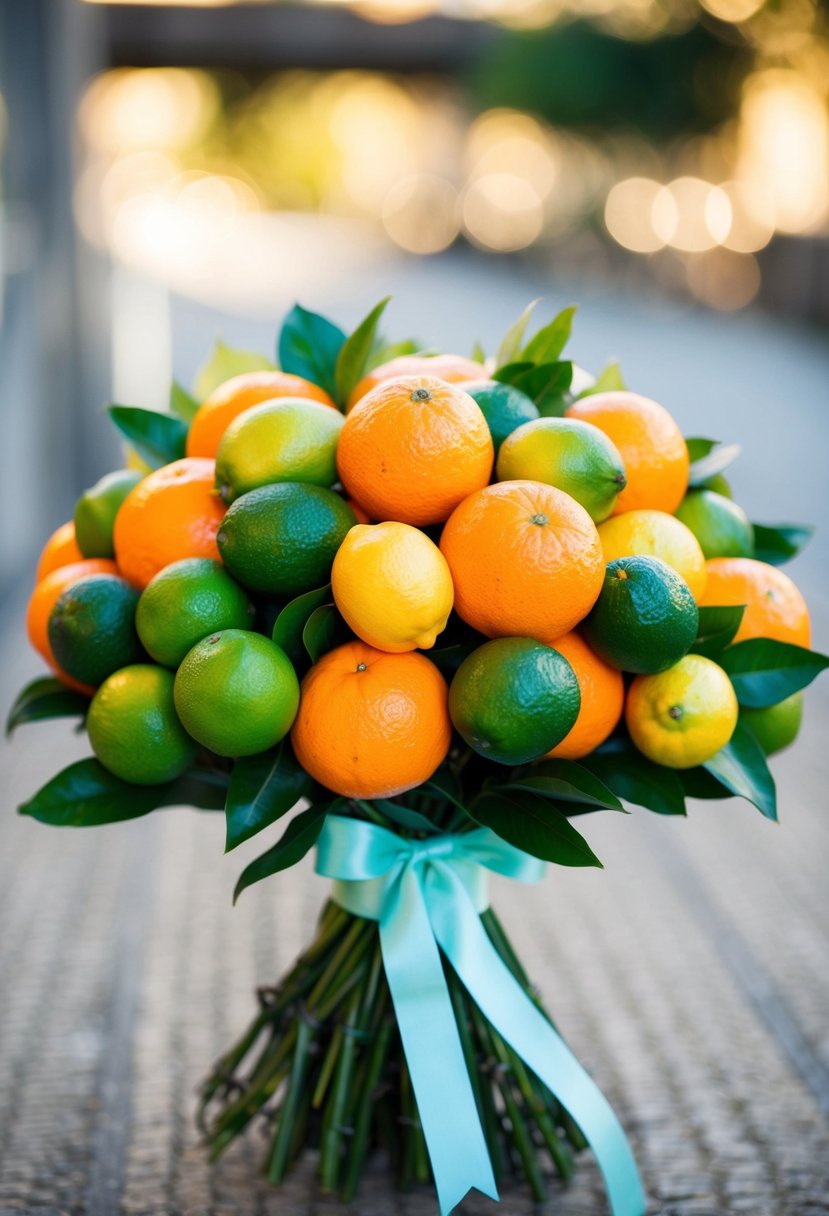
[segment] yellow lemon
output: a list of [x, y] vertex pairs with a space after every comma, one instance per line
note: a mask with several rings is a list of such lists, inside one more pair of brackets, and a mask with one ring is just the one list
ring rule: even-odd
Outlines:
[[637, 509], [615, 516], [599, 525], [598, 530], [606, 564], [622, 557], [643, 555], [659, 558], [679, 573], [687, 584], [695, 600], [699, 603], [705, 592], [707, 577], [706, 563], [700, 543], [688, 527], [675, 517], [659, 510]]
[[683, 769], [705, 763], [729, 742], [737, 722], [738, 704], [732, 684], [725, 672], [711, 660], [698, 655], [687, 655], [672, 667], [658, 674], [636, 677], [629, 689], [625, 711], [626, 722], [634, 744], [650, 760], [670, 768]]
[[430, 648], [445, 627], [453, 605], [454, 587], [448, 564], [436, 545], [419, 529], [400, 522], [385, 522], [374, 525], [356, 525], [348, 532], [335, 557], [331, 575], [334, 598], [340, 612], [351, 629], [365, 642], [378, 649], [394, 653]]

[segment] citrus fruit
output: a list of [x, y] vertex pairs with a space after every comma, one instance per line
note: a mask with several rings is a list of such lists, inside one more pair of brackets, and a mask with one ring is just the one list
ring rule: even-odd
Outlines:
[[36, 586], [30, 597], [27, 609], [26, 624], [28, 637], [32, 646], [59, 675], [71, 684], [76, 683], [60, 670], [51, 648], [48, 635], [48, 624], [51, 611], [63, 591], [85, 577], [95, 574], [119, 574], [114, 562], [104, 559], [88, 559], [62, 566], [49, 573]]
[[40, 582], [51, 572], [64, 566], [84, 560], [76, 541], [74, 521], [68, 521], [55, 530], [48, 539], [40, 555], [36, 571], [35, 583]]
[[668, 411], [656, 402], [629, 391], [614, 391], [591, 395], [573, 402], [566, 411], [568, 417], [592, 423], [607, 434], [616, 446], [624, 463], [627, 483], [617, 500], [614, 511], [620, 513], [642, 508], [673, 512], [679, 505], [687, 489], [689, 470], [688, 451], [680, 429]]
[[635, 746], [649, 759], [670, 768], [683, 769], [703, 764], [728, 743], [737, 723], [738, 705], [733, 687], [726, 673], [713, 661], [698, 655], [687, 655], [671, 668], [657, 674], [636, 676], [628, 692], [625, 713], [627, 726]]
[[217, 387], [200, 406], [191, 423], [187, 439], [186, 451], [188, 456], [215, 458], [222, 437], [229, 424], [244, 411], [263, 402], [283, 397], [300, 398], [318, 401], [332, 408], [336, 408], [333, 401], [323, 389], [302, 377], [277, 370], [264, 370], [243, 373], [233, 377]]
[[225, 510], [214, 489], [214, 462], [206, 459], [184, 458], [155, 470], [137, 484], [124, 501], [116, 517], [113, 537], [117, 564], [123, 577], [141, 589], [166, 565], [186, 557], [217, 558], [216, 535]]
[[432, 647], [438, 634], [444, 630], [452, 608], [454, 592], [451, 575], [445, 559], [438, 548], [424, 533], [409, 525], [394, 521], [373, 525], [357, 525], [348, 532], [334, 558], [331, 579], [335, 603], [350, 629], [371, 646], [389, 652], [401, 652]]
[[710, 490], [715, 492], [728, 499], [733, 498], [733, 493], [731, 485], [723, 474], [715, 474], [700, 484], [697, 488]]
[[443, 677], [431, 661], [417, 653], [390, 654], [354, 640], [327, 653], [309, 670], [302, 683], [300, 706], [292, 732], [293, 749], [301, 765], [317, 782], [343, 796], [370, 799], [394, 796], [429, 779], [444, 759], [451, 743], [451, 726], [447, 706], [447, 688]]
[[191, 648], [209, 634], [229, 628], [251, 629], [254, 609], [246, 593], [231, 577], [221, 564], [208, 558], [189, 558], [171, 564], [158, 573], [141, 593], [136, 612], [136, 626], [140, 640], [153, 659], [169, 667], [177, 667]]
[[496, 464], [497, 480], [527, 479], [552, 485], [567, 493], [583, 506], [595, 522], [606, 519], [611, 513], [618, 496], [625, 486], [625, 472], [620, 454], [609, 438], [598, 428], [589, 423], [567, 418], [544, 417], [521, 425], [503, 442]]
[[757, 637], [765, 637], [804, 647], [810, 646], [811, 632], [809, 611], [801, 593], [788, 575], [767, 563], [748, 558], [716, 558], [707, 562], [708, 580], [704, 598], [699, 601], [701, 606], [746, 605], [745, 612], [735, 638], [735, 642]]
[[415, 354], [400, 356], [379, 365], [361, 379], [349, 396], [348, 410], [380, 384], [392, 378], [429, 376], [437, 378], [447, 383], [456, 383], [479, 379], [486, 374], [484, 365], [460, 355], [444, 354], [429, 356]]
[[750, 557], [754, 550], [753, 528], [744, 511], [728, 497], [709, 489], [698, 489], [687, 493], [675, 514], [696, 536], [706, 558], [727, 557]]
[[242, 494], [264, 485], [288, 481], [330, 486], [337, 480], [336, 451], [344, 420], [339, 412], [315, 401], [286, 398], [250, 408], [229, 425], [220, 444], [216, 458], [216, 484], [224, 501], [229, 504]]
[[95, 687], [120, 668], [140, 662], [145, 657], [135, 626], [135, 613], [139, 593], [125, 580], [112, 574], [98, 574], [85, 577], [63, 591], [51, 611], [48, 623], [49, 643], [59, 667], [77, 681]]
[[352, 498], [347, 498], [346, 502], [353, 512], [358, 523], [361, 524], [369, 524], [373, 521], [363, 507]]
[[334, 556], [349, 530], [356, 522], [353, 512], [341, 497], [327, 488], [301, 483], [285, 482], [255, 489], [236, 500], [227, 512], [218, 535], [218, 545], [223, 560], [233, 576], [245, 587], [270, 595], [292, 596], [321, 586], [328, 581]]
[[206, 748], [222, 756], [245, 756], [265, 751], [284, 737], [293, 722], [299, 701], [299, 686], [293, 666], [284, 651], [271, 640], [257, 633], [236, 629], [228, 629], [207, 636], [190, 650], [176, 672], [174, 692], [176, 710], [187, 731]]
[[449, 694], [449, 711], [453, 724], [469, 746], [486, 758], [508, 765], [522, 764], [542, 756], [566, 736], [577, 721], [580, 704], [579, 683], [567, 659], [552, 647], [524, 637], [504, 637], [485, 643], [466, 658], [453, 678]]
[[799, 732], [802, 720], [804, 695], [799, 691], [771, 706], [763, 708], [741, 708], [740, 717], [752, 731], [766, 755], [771, 755], [789, 746], [796, 738]]
[[197, 752], [197, 745], [185, 732], [174, 707], [174, 678], [171, 672], [155, 665], [139, 664], [126, 667], [112, 674], [100, 687], [92, 700], [86, 722], [90, 743], [101, 764], [121, 780], [140, 785], [164, 783], [175, 779], [189, 766]]
[[76, 541], [85, 558], [110, 558], [114, 556], [113, 531], [116, 514], [128, 494], [142, 479], [142, 473], [129, 469], [121, 469], [107, 474], [81, 496], [76, 504], [74, 518]]
[[660, 559], [647, 556], [630, 556], [611, 561], [606, 569], [603, 587], [595, 605], [583, 624], [584, 633], [591, 646], [605, 661], [627, 672], [644, 674], [660, 672], [671, 666], [687, 653], [696, 638], [699, 618], [697, 606], [687, 584], [673, 569]]
[[600, 524], [598, 530], [605, 559], [608, 563], [621, 557], [642, 555], [659, 558], [679, 573], [699, 604], [706, 587], [706, 563], [699, 542], [687, 526], [673, 516], [661, 511], [644, 509], [631, 511], [611, 518]]
[[514, 386], [494, 381], [472, 381], [462, 383], [461, 387], [475, 400], [484, 415], [491, 434], [496, 455], [504, 439], [524, 423], [537, 419], [540, 413], [531, 398]]
[[624, 701], [624, 682], [621, 673], [598, 656], [576, 631], [572, 631], [550, 644], [568, 660], [576, 676], [580, 694], [580, 708], [575, 724], [563, 740], [549, 752], [548, 756], [575, 760], [587, 755], [605, 741], [615, 728], [622, 714]]
[[583, 507], [568, 495], [553, 487], [529, 481], [505, 481], [477, 491], [459, 505], [448, 520], [439, 545], [449, 565], [455, 588], [455, 610], [471, 627], [488, 636], [522, 636], [542, 640], [555, 638], [572, 629], [591, 609], [603, 584], [604, 560], [596, 527]]
[[466, 392], [432, 376], [409, 377], [386, 381], [359, 402], [346, 418], [336, 457], [340, 478], [348, 494], [354, 496], [372, 518], [421, 525], [442, 522], [467, 495], [489, 483], [494, 454], [489, 428], [479, 407]]

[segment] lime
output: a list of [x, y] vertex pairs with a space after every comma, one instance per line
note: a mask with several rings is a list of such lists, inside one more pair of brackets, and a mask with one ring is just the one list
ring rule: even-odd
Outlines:
[[134, 469], [122, 469], [107, 474], [81, 496], [76, 504], [74, 517], [76, 541], [84, 558], [110, 558], [114, 557], [113, 532], [115, 517], [123, 501], [138, 482], [142, 480], [143, 473]]
[[115, 775], [126, 781], [139, 785], [163, 783], [173, 780], [187, 768], [197, 753], [197, 744], [185, 733], [174, 708], [174, 678], [171, 672], [155, 665], [139, 664], [118, 670], [101, 685], [91, 703], [86, 723], [91, 745], [100, 762]]
[[504, 439], [523, 423], [537, 419], [540, 413], [531, 398], [514, 386], [493, 381], [465, 383], [461, 386], [476, 402], [483, 413], [491, 434], [496, 455]]
[[117, 670], [140, 661], [145, 657], [135, 626], [135, 618], [138, 592], [125, 580], [115, 575], [97, 574], [83, 578], [66, 589], [56, 601], [49, 616], [48, 627], [49, 644], [60, 668], [81, 683], [96, 686]]
[[713, 475], [694, 488], [711, 490], [729, 499], [733, 498], [733, 493], [731, 485], [723, 474], [719, 473]]
[[189, 558], [175, 562], [161, 570], [141, 593], [136, 614], [136, 625], [141, 642], [154, 660], [170, 667], [177, 667], [191, 648], [210, 633], [229, 628], [250, 629], [253, 620], [254, 608], [245, 592], [219, 563], [208, 558]]
[[551, 485], [567, 493], [584, 507], [595, 522], [600, 522], [611, 514], [618, 495], [627, 484], [621, 456], [612, 441], [593, 424], [575, 419], [549, 417], [523, 423], [504, 440], [496, 464], [496, 476], [499, 481], [516, 480], [531, 480]]
[[753, 528], [744, 511], [728, 497], [709, 489], [700, 489], [688, 492], [675, 513], [697, 538], [706, 559], [725, 557], [752, 557], [754, 550]]
[[216, 455], [216, 485], [224, 501], [230, 503], [243, 494], [258, 487], [286, 481], [303, 482], [329, 487], [337, 481], [336, 450], [344, 419], [338, 410], [308, 399], [287, 397], [265, 402], [244, 411], [226, 428]]
[[743, 707], [740, 711], [740, 717], [754, 734], [767, 756], [780, 751], [789, 746], [796, 738], [799, 732], [802, 720], [804, 696], [802, 691], [798, 691], [787, 698], [769, 707], [755, 709]]
[[449, 711], [454, 725], [470, 747], [486, 758], [510, 765], [525, 763], [546, 754], [566, 736], [575, 724], [580, 708], [579, 684], [570, 663], [551, 647], [527, 638], [510, 637], [492, 640], [477, 649], [463, 661], [452, 681], [449, 696]]
[[299, 483], [286, 482], [256, 489], [236, 500], [224, 516], [217, 537], [218, 547], [223, 560], [233, 576], [247, 588], [264, 594], [292, 596], [320, 587], [329, 580], [334, 557], [347, 532], [357, 522], [354, 513], [344, 500], [327, 488]]
[[625, 712], [626, 722], [634, 745], [650, 760], [670, 768], [682, 769], [704, 764], [729, 742], [737, 722], [738, 704], [731, 681], [721, 667], [703, 656], [688, 654], [664, 672], [637, 676], [629, 688]]
[[696, 638], [698, 626], [698, 609], [690, 590], [679, 574], [659, 558], [647, 556], [629, 556], [608, 563], [602, 588], [596, 603], [583, 623], [584, 635], [598, 655], [613, 666], [630, 673], [655, 673], [669, 668], [687, 653]]
[[293, 666], [282, 649], [269, 639], [249, 631], [228, 629], [203, 639], [187, 655], [176, 673], [174, 693], [176, 709], [187, 731], [205, 747], [222, 756], [241, 756], [259, 753], [275, 745], [290, 729], [299, 706], [299, 685]]

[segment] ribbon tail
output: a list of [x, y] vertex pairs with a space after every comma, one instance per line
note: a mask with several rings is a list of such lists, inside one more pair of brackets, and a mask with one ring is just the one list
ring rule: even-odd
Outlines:
[[473, 1186], [493, 1199], [498, 1198], [492, 1167], [458, 1033], [437, 944], [434, 939], [419, 880], [412, 866], [406, 866], [390, 890], [379, 926], [384, 965], [438, 1193], [441, 1216], [447, 1216]]
[[495, 950], [464, 887], [449, 867], [437, 861], [429, 873], [426, 900], [435, 937], [478, 1006], [500, 1034], [570, 1113], [590, 1144], [603, 1175], [613, 1216], [645, 1216], [646, 1201], [632, 1152], [618, 1119], [606, 1098], [535, 1004], [529, 999]]

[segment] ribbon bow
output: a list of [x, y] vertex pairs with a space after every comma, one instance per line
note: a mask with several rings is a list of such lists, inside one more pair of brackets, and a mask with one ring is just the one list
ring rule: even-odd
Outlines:
[[568, 1111], [589, 1142], [603, 1173], [613, 1216], [643, 1216], [646, 1203], [631, 1150], [610, 1104], [502, 961], [481, 924], [479, 913], [487, 908], [486, 869], [523, 882], [537, 882], [543, 876], [545, 864], [510, 845], [486, 828], [412, 841], [366, 821], [328, 815], [319, 840], [316, 872], [335, 880], [333, 899], [352, 914], [378, 921], [383, 960], [437, 1188], [441, 1216], [450, 1212], [473, 1187], [494, 1199], [499, 1197], [440, 959], [440, 946], [483, 1014]]

